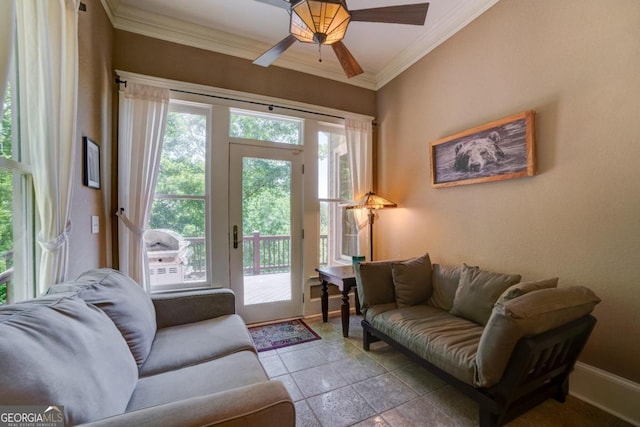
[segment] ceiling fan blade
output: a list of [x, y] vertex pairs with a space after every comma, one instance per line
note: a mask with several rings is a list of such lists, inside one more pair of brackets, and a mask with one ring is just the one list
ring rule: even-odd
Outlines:
[[391, 23], [417, 25], [424, 25], [429, 5], [429, 3], [422, 3], [418, 4], [404, 5], [355, 10], [350, 11], [352, 21], [378, 22], [383, 23]]
[[330, 44], [348, 78], [356, 76], [363, 73], [363, 69], [361, 67], [346, 47], [341, 41]]
[[254, 59], [253, 64], [259, 65], [265, 67], [267, 67], [273, 63], [279, 57], [297, 40], [294, 36], [290, 34], [285, 38], [268, 50], [255, 60]]

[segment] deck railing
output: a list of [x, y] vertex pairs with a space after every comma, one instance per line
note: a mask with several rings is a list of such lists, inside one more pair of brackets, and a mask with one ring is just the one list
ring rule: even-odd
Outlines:
[[[244, 273], [248, 275], [253, 275], [286, 272], [290, 270], [290, 235], [264, 236], [256, 232], [243, 238], [243, 245], [244, 261], [243, 265]], [[189, 263], [193, 269], [191, 274], [194, 278], [203, 276], [206, 269], [206, 249], [204, 237], [188, 237], [184, 239], [189, 241], [192, 253]], [[13, 278], [13, 249], [0, 253], [0, 304], [6, 303], [7, 299], [8, 289]], [[328, 240], [327, 235], [320, 235], [320, 267], [328, 264]]]
[[[289, 271], [291, 255], [290, 252], [290, 235], [284, 235], [266, 236], [256, 232], [249, 236], [243, 237], [243, 252], [244, 256], [243, 265], [245, 275], [253, 275], [283, 272]], [[193, 274], [197, 276], [205, 271], [206, 267], [206, 256], [205, 239], [202, 237], [186, 237], [185, 240], [189, 241], [192, 252], [189, 263], [193, 269]], [[320, 235], [320, 266], [327, 265], [328, 259], [328, 240], [327, 235]]]

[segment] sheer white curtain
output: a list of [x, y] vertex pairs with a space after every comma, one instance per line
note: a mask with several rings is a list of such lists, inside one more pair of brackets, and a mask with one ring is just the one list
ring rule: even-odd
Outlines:
[[35, 196], [40, 227], [37, 238], [42, 250], [38, 274], [39, 290], [44, 291], [49, 285], [66, 280], [68, 257], [68, 236], [71, 228], [70, 213], [75, 161], [78, 71], [78, 11], [79, 0], [19, 0], [16, 4], [18, 51], [19, 64], [21, 141], [32, 167]]
[[15, 18], [15, 0], [4, 0], [0, 2], [0, 106], [5, 98], [5, 92], [8, 80], [8, 75], [11, 64], [14, 44]]
[[119, 227], [119, 256], [120, 270], [149, 290], [148, 269], [144, 259], [146, 255], [143, 238], [145, 229], [148, 224], [156, 185], [169, 105], [170, 90], [129, 82], [120, 94], [119, 115], [118, 175], [119, 209], [117, 213], [123, 225]]
[[[368, 191], [372, 191], [373, 180], [372, 163], [372, 124], [370, 120], [359, 120], [348, 117], [345, 121], [345, 130], [347, 146], [347, 153], [349, 160], [353, 195], [353, 199], [357, 200], [364, 196]], [[369, 253], [365, 248], [369, 248], [369, 235], [367, 225], [368, 218], [366, 210], [353, 210], [360, 231], [358, 239], [359, 248], [361, 253]]]

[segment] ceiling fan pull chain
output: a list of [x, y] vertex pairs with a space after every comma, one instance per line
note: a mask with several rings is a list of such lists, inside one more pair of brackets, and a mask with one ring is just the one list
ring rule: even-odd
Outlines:
[[322, 51], [321, 53], [322, 44], [320, 44], [322, 43], [318, 44], [319, 56], [319, 62], [322, 62]]

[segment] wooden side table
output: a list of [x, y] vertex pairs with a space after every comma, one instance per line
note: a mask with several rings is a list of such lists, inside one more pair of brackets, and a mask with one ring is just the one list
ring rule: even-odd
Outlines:
[[361, 315], [359, 300], [356, 287], [356, 282], [354, 270], [352, 266], [338, 266], [334, 267], [320, 267], [316, 269], [319, 275], [322, 285], [321, 303], [323, 322], [328, 322], [328, 284], [335, 284], [342, 293], [341, 318], [342, 322], [343, 336], [348, 338], [349, 330], [350, 306], [348, 293], [352, 288], [354, 289], [356, 308], [356, 313]]

